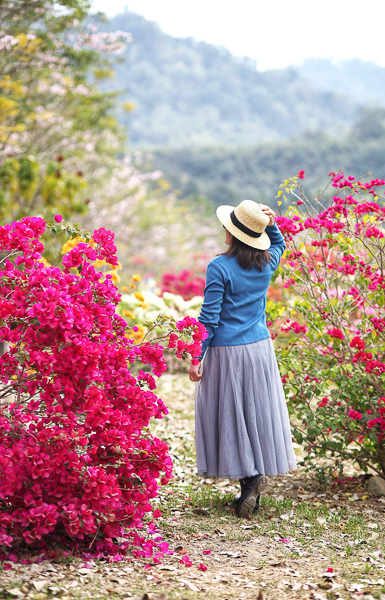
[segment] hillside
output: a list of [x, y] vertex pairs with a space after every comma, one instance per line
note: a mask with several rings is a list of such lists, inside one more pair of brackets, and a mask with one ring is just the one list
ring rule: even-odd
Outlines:
[[174, 38], [164, 33], [158, 25], [134, 13], [128, 11], [113, 18], [107, 27], [112, 30], [123, 30], [133, 33], [135, 42], [129, 45], [123, 62], [117, 64], [115, 78], [108, 85], [125, 91], [120, 98], [132, 102], [136, 108], [132, 114], [123, 113], [118, 117], [129, 126], [130, 144], [134, 146], [185, 146], [211, 144], [253, 144], [268, 140], [280, 140], [307, 130], [344, 130], [351, 121], [357, 107], [356, 101], [333, 91], [318, 90], [307, 79], [291, 68], [274, 71], [258, 72], [254, 60], [235, 58], [225, 49], [191, 39]]
[[245, 198], [249, 198], [265, 202], [273, 207], [278, 187], [283, 179], [295, 174], [301, 169], [305, 169], [307, 174], [304, 183], [305, 190], [309, 195], [316, 194], [327, 181], [329, 172], [341, 169], [360, 178], [370, 172], [376, 177], [383, 178], [385, 174], [385, 109], [362, 111], [359, 118], [345, 136], [333, 137], [321, 132], [303, 135], [289, 140], [274, 142], [266, 142], [255, 146], [221, 147], [217, 146], [197, 148], [169, 149], [153, 150], [153, 167], [161, 169], [174, 188], [179, 190], [182, 197], [194, 200], [194, 196], [201, 195], [208, 197], [216, 204], [225, 203], [234, 204]]
[[385, 68], [370, 62], [364, 62], [358, 59], [339, 62], [331, 60], [319, 59], [308, 59], [300, 66], [295, 68], [304, 77], [309, 80], [314, 87], [321, 90], [333, 90], [345, 94], [357, 102], [381, 105], [385, 106]]

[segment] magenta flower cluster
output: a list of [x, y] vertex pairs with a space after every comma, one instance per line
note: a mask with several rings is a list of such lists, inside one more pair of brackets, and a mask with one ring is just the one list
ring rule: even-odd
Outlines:
[[187, 270], [182, 270], [181, 272], [176, 274], [168, 272], [162, 275], [161, 288], [162, 296], [164, 292], [168, 292], [180, 295], [187, 301], [195, 296], [203, 296], [205, 284], [205, 277], [193, 271]]
[[[164, 404], [153, 392], [155, 378], [166, 370], [162, 345], [149, 342], [137, 346], [127, 338], [127, 324], [114, 310], [121, 297], [112, 280], [96, 270], [92, 264], [97, 258], [117, 265], [113, 233], [102, 228], [93, 233], [94, 244], [80, 243], [63, 257], [61, 266], [45, 266], [41, 260], [44, 249], [40, 239], [48, 226], [41, 218], [28, 217], [0, 228], [0, 244], [2, 276], [0, 283], [0, 341], [8, 343], [9, 349], [0, 359], [0, 497], [3, 505], [0, 514], [0, 544], [10, 546], [24, 541], [29, 544], [45, 544], [52, 535], [101, 548], [108, 546], [128, 528], [142, 527], [142, 518], [152, 511], [151, 499], [155, 497], [160, 485], [166, 485], [172, 475], [172, 463], [166, 443], [154, 437], [147, 428], [151, 417], [160, 418], [168, 412]], [[169, 344], [180, 356], [199, 355], [204, 332], [194, 319], [188, 318], [177, 324]], [[155, 544], [150, 541], [141, 552], [151, 555]], [[143, 366], [136, 377], [132, 372], [131, 365], [136, 362]], [[133, 531], [132, 540], [138, 544], [139, 537]]]
[[277, 223], [287, 242], [287, 249], [282, 264], [285, 293], [289, 299], [290, 318], [284, 318], [279, 322], [283, 344], [279, 351], [280, 364], [286, 393], [293, 410], [302, 423], [295, 429], [296, 440], [305, 446], [310, 457], [304, 460], [313, 465], [320, 456], [332, 457], [332, 462], [354, 459], [363, 469], [372, 468], [385, 475], [385, 269], [385, 212], [384, 197], [385, 179], [371, 179], [365, 182], [340, 172], [332, 172], [329, 191], [317, 198], [309, 200], [303, 193], [302, 185], [292, 186], [295, 201], [285, 215], [277, 217]]

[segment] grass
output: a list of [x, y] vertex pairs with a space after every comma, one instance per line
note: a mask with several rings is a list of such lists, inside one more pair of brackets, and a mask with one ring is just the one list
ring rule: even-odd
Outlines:
[[[172, 441], [172, 454], [177, 466], [176, 472], [181, 473], [183, 486], [179, 475], [171, 484], [172, 494], [165, 494], [161, 499], [165, 530], [172, 537], [202, 533], [219, 543], [253, 546], [257, 540], [261, 551], [258, 564], [263, 572], [268, 565], [270, 555], [282, 556], [287, 564], [300, 562], [304, 563], [299, 572], [303, 577], [313, 579], [328, 567], [338, 570], [338, 579], [344, 578], [347, 585], [368, 573], [380, 580], [382, 571], [382, 563], [373, 564], [366, 562], [370, 553], [385, 549], [383, 533], [384, 515], [382, 506], [371, 498], [358, 503], [349, 502], [350, 491], [326, 488], [318, 491], [329, 498], [303, 502], [293, 491], [290, 478], [278, 478], [262, 498], [260, 511], [250, 521], [242, 524], [234, 514], [232, 500], [237, 490], [232, 481], [222, 486], [222, 482], [200, 480], [195, 473], [195, 461], [193, 439], [193, 410], [192, 389], [185, 384], [182, 394], [178, 381], [168, 382], [173, 418], [167, 423], [157, 424], [157, 433]], [[279, 586], [282, 576], [274, 582], [267, 585], [264, 593], [269, 589], [269, 598], [282, 597], [282, 590]], [[351, 597], [347, 589], [327, 591], [328, 597]], [[179, 509], [178, 528], [170, 527], [169, 520], [177, 507]], [[285, 590], [285, 597], [306, 597], [304, 588], [296, 592]], [[191, 508], [208, 508], [208, 516], [196, 516]], [[379, 598], [383, 588], [370, 587], [373, 598]], [[380, 524], [378, 530], [367, 527], [374, 520]], [[339, 502], [329, 499], [338, 491], [341, 498]], [[353, 491], [365, 492], [364, 486], [357, 484]], [[218, 529], [222, 531], [222, 543], [218, 539]], [[318, 484], [314, 478], [312, 484], [315, 489]], [[285, 538], [291, 541], [287, 544], [281, 541]], [[294, 515], [284, 518], [291, 510]], [[178, 432], [171, 431], [179, 425]], [[373, 532], [380, 535], [372, 537]], [[299, 479], [304, 476], [298, 473]]]
[[[119, 598], [141, 600], [146, 597], [155, 600], [222, 600], [257, 599], [270, 600], [323, 598], [327, 600], [356, 598], [350, 586], [358, 584], [369, 590], [372, 597], [378, 600], [385, 591], [385, 585], [362, 583], [360, 578], [377, 582], [384, 576], [385, 564], [378, 551], [385, 552], [385, 505], [370, 497], [356, 502], [349, 501], [350, 488], [333, 489], [319, 488], [316, 480], [309, 480], [310, 490], [315, 490], [320, 498], [302, 500], [299, 496], [304, 494], [293, 489], [293, 477], [275, 478], [262, 498], [260, 511], [249, 521], [237, 519], [233, 511], [233, 498], [237, 490], [237, 482], [208, 480], [203, 481], [195, 474], [193, 387], [183, 375], [164, 377], [158, 392], [170, 409], [169, 417], [151, 424], [154, 434], [168, 442], [175, 467], [175, 478], [162, 491], [154, 504], [162, 510], [162, 518], [157, 521], [160, 533], [175, 554], [165, 555], [162, 566], [151, 563], [149, 570], [144, 568], [149, 559], [118, 563], [95, 561], [89, 578], [78, 572], [83, 560], [72, 558], [51, 562], [57, 573], [50, 572], [48, 560], [41, 562], [38, 573], [24, 567], [12, 572], [0, 572], [0, 598], [18, 597], [36, 600], [55, 598], [62, 600], [92, 598], [103, 600]], [[49, 583], [41, 592], [34, 591], [32, 581], [47, 579]], [[192, 567], [187, 568], [179, 562], [182, 556], [179, 551], [190, 556]], [[322, 576], [331, 567], [336, 576], [331, 583]], [[356, 486], [353, 491], [365, 496], [365, 488]], [[207, 510], [206, 516], [193, 513], [195, 508]], [[56, 594], [49, 590], [49, 586], [62, 590]], [[201, 563], [208, 567], [206, 572], [198, 569]], [[333, 498], [337, 490], [340, 498], [337, 503]], [[20, 589], [21, 596], [9, 592]]]

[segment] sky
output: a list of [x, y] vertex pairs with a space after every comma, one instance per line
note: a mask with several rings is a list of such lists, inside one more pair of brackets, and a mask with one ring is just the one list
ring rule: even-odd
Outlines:
[[279, 68], [299, 64], [307, 58], [331, 58], [337, 61], [358, 58], [385, 66], [385, 44], [384, 40], [385, 0], [367, 0], [363, 3], [356, 0], [160, 0], [93, 0], [93, 9], [102, 11], [111, 16], [128, 9], [158, 23], [165, 32], [177, 37], [189, 37], [226, 47], [236, 56], [248, 56], [257, 60], [258, 69]]

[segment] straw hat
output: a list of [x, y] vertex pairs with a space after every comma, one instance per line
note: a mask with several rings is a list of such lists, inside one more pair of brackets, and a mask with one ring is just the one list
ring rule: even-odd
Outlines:
[[245, 199], [236, 207], [224, 205], [218, 207], [216, 213], [219, 220], [232, 235], [241, 241], [250, 246], [257, 249], [264, 250], [268, 249], [271, 245], [269, 237], [265, 231], [266, 226], [269, 224], [270, 219], [262, 210], [259, 204], [251, 200]]

